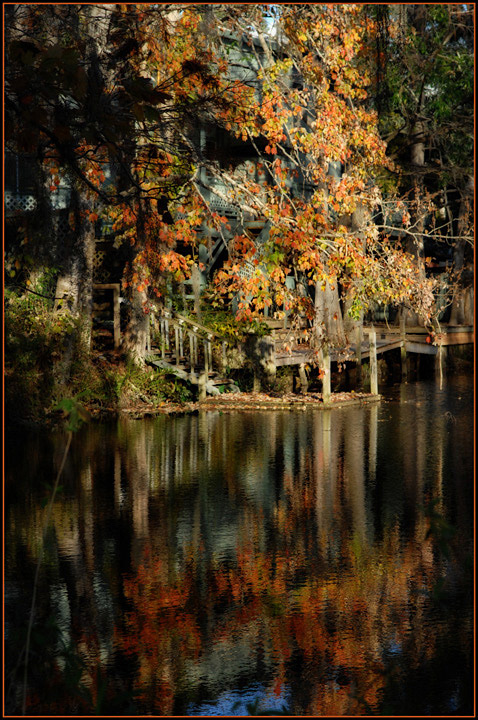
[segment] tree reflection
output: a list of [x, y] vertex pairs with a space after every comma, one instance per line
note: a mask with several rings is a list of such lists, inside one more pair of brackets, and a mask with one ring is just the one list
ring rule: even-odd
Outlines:
[[[431, 413], [410, 415], [406, 401], [395, 408], [373, 406], [334, 411], [233, 415], [212, 413], [87, 429], [74, 452], [64, 493], [55, 505], [52, 550], [48, 556], [51, 602], [58, 620], [83, 662], [80, 681], [96, 703], [104, 680], [109, 703], [124, 689], [135, 699], [136, 712], [162, 715], [183, 714], [228, 690], [236, 692], [261, 682], [264, 692], [288, 701], [292, 714], [345, 715], [378, 714], [387, 707], [397, 714], [406, 705], [399, 687], [412, 686], [411, 674], [424, 678], [423, 698], [441, 692], [443, 704], [453, 696], [464, 698], [466, 683], [441, 690], [443, 647], [470, 647], [472, 606], [465, 592], [460, 545], [471, 533], [466, 517], [457, 536], [446, 538], [450, 552], [443, 553], [445, 513], [452, 512], [453, 523], [466, 509], [458, 491], [450, 485], [450, 433], [464, 434], [462, 426], [447, 426], [444, 418], [432, 425]], [[41, 524], [41, 508], [34, 501], [26, 523], [20, 504], [11, 506], [6, 522], [12, 539], [8, 564], [10, 574], [24, 566], [22, 552], [35, 559]], [[426, 440], [428, 431], [443, 448], [432, 463]], [[46, 695], [36, 705], [45, 713], [57, 706]], [[442, 525], [428, 510], [432, 499]]]
[[[202, 457], [213, 485], [216, 471], [224, 472], [227, 491], [221, 511], [227, 515], [229, 502], [234, 502], [239, 520], [229, 528], [228, 553], [224, 554], [213, 511], [209, 507], [210, 494], [206, 485], [189, 485], [193, 497], [192, 533], [176, 533], [177, 547], [166, 553], [171, 537], [169, 517], [156, 518], [154, 525], [164, 531], [144, 545], [145, 557], [127, 579], [127, 595], [133, 606], [117, 643], [141, 660], [138, 684], [153, 711], [167, 714], [180, 709], [181, 697], [189, 697], [195, 676], [213, 692], [227, 679], [240, 683], [255, 677], [258, 664], [270, 690], [277, 692], [289, 685], [295, 712], [343, 715], [378, 711], [388, 682], [387, 657], [401, 656], [411, 634], [414, 639], [411, 667], [435, 655], [441, 632], [429, 634], [430, 595], [444, 567], [435, 556], [425, 514], [417, 514], [413, 530], [405, 536], [398, 518], [386, 527], [380, 542], [374, 541], [372, 520], [366, 503], [365, 470], [366, 426], [369, 434], [369, 475], [375, 480], [378, 411], [370, 410], [368, 426], [363, 421], [363, 408], [344, 414], [319, 413], [312, 419], [275, 415], [273, 424], [266, 423], [267, 444], [244, 444], [241, 464], [225, 463], [224, 438], [213, 421], [207, 427], [208, 441]], [[265, 488], [261, 486], [261, 469], [283, 469], [279, 492], [270, 497], [273, 478], [267, 475]], [[183, 448], [182, 466], [197, 467], [187, 456], [189, 446], [180, 439], [175, 448]], [[416, 503], [425, 502], [422, 473], [412, 497]], [[255, 488], [249, 486], [249, 467], [257, 468]], [[309, 678], [307, 684], [292, 680], [298, 669]], [[217, 655], [222, 655], [231, 672], [217, 668]], [[187, 478], [176, 475], [180, 485], [188, 484]]]

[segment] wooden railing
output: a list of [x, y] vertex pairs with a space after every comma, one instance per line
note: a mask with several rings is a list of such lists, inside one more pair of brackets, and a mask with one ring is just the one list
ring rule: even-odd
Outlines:
[[[213, 341], [222, 343], [218, 371], [225, 372], [227, 363], [227, 351], [229, 343], [224, 337], [192, 319], [167, 309], [158, 312], [157, 319], [153, 320], [153, 329], [159, 336], [161, 359], [165, 359], [167, 353], [172, 355], [176, 365], [180, 365], [181, 357], [188, 360], [192, 372], [201, 367], [208, 373], [213, 370]], [[202, 344], [202, 353], [199, 351]]]

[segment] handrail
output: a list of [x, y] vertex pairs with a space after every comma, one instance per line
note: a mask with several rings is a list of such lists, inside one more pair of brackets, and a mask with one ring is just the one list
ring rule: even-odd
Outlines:
[[184, 322], [205, 333], [210, 337], [208, 338], [214, 337], [225, 340], [227, 340], [227, 338], [195, 321], [188, 318], [176, 312], [173, 313], [169, 310], [163, 311], [167, 318], [173, 321], [180, 322]]
[[180, 358], [185, 356], [184, 349], [184, 331], [189, 334], [189, 359], [191, 368], [199, 366], [198, 339], [204, 341], [204, 355], [202, 364], [206, 379], [213, 367], [213, 361], [212, 342], [214, 338], [222, 340], [222, 359], [218, 363], [220, 368], [225, 369], [227, 361], [226, 353], [229, 342], [213, 331], [198, 323], [167, 308], [161, 309], [157, 308], [160, 327], [161, 341], [161, 357], [165, 358], [166, 351], [170, 351], [169, 329], [174, 327], [174, 353], [176, 366], [180, 366]]

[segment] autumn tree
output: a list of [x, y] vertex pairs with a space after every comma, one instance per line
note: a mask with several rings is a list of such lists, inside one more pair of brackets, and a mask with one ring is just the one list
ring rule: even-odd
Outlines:
[[204, 210], [192, 182], [198, 168], [194, 165], [188, 131], [201, 118], [230, 109], [232, 118], [238, 115], [244, 99], [243, 85], [228, 81], [224, 63], [218, 62], [206, 45], [197, 14], [186, 6], [106, 5], [74, 6], [14, 6], [9, 7], [8, 17], [6, 99], [7, 142], [19, 153], [30, 150], [51, 175], [50, 188], [53, 193], [64, 176], [72, 192], [70, 222], [70, 243], [56, 292], [67, 297], [72, 311], [84, 315], [86, 327], [91, 326], [92, 255], [94, 251], [94, 226], [99, 217], [112, 224], [117, 243], [128, 243], [130, 250], [124, 285], [125, 294], [130, 297], [130, 318], [124, 344], [133, 356], [141, 357], [145, 352], [147, 288], [154, 288], [152, 295], [161, 296], [170, 279], [185, 280], [194, 254], [186, 250], [197, 241], [192, 228], [200, 223], [199, 212]]
[[[346, 344], [342, 313], [358, 319], [374, 302], [409, 303], [428, 319], [434, 302], [430, 283], [419, 274], [411, 256], [389, 242], [379, 232], [373, 217], [382, 199], [379, 181], [382, 172], [395, 170], [378, 131], [378, 118], [369, 96], [372, 65], [369, 49], [369, 37], [377, 27], [361, 6], [260, 6], [249, 9], [232, 7], [221, 17], [217, 13], [219, 32], [233, 31], [256, 58], [258, 91], [246, 124], [231, 127], [231, 131], [256, 147], [264, 180], [248, 180], [238, 172], [229, 174], [230, 191], [238, 203], [246, 196], [249, 207], [269, 222], [269, 239], [260, 245], [245, 234], [234, 239], [230, 261], [216, 277], [217, 289], [225, 295], [241, 291], [240, 313], [250, 316], [268, 306], [284, 307], [299, 315], [307, 315], [313, 323], [317, 346], [325, 340], [341, 347]], [[253, 269], [247, 276], [240, 270], [246, 260]], [[410, 222], [403, 209], [403, 224]], [[404, 206], [396, 199], [396, 210]]]
[[[66, 181], [71, 191], [70, 228], [57, 294], [69, 296], [71, 308], [86, 317], [86, 340], [90, 337], [94, 225], [98, 220], [108, 223], [128, 255], [123, 287], [131, 311], [124, 346], [136, 358], [145, 354], [148, 303], [160, 301], [198, 265], [198, 245], [207, 226], [223, 234], [228, 259], [215, 277], [215, 294], [226, 301], [238, 297], [239, 318], [259, 315], [267, 308], [310, 318], [317, 348], [325, 341], [344, 346], [348, 327], [377, 302], [408, 307], [426, 323], [433, 314], [433, 285], [424, 272], [425, 213], [438, 213], [437, 187], [445, 198], [453, 195], [449, 169], [462, 179], [460, 198], [443, 206], [453, 221], [433, 231], [456, 245], [456, 268], [464, 266], [469, 224], [470, 175], [461, 176], [446, 145], [449, 131], [460, 145], [460, 125], [452, 123], [447, 95], [452, 77], [462, 78], [461, 107], [469, 113], [469, 12], [409, 9], [403, 26], [403, 9], [386, 11], [358, 5], [140, 5], [10, 6], [7, 13], [6, 138], [14, 151], [33, 153], [47, 178], [43, 185], [53, 192]], [[427, 111], [434, 123], [443, 118], [436, 133], [437, 153], [451, 158], [432, 188], [428, 181], [425, 148], [433, 122], [422, 118]], [[239, 152], [207, 152], [197, 139], [198, 128], [217, 128], [253, 162], [245, 163]], [[204, 169], [216, 181], [212, 191], [237, 207], [241, 221], [233, 226], [208, 205]], [[259, 239], [250, 235], [243, 219], [262, 218], [265, 227]], [[399, 80], [388, 67], [401, 67]], [[398, 81], [406, 83], [407, 91], [397, 90]], [[400, 125], [401, 114], [407, 118], [406, 128]]]

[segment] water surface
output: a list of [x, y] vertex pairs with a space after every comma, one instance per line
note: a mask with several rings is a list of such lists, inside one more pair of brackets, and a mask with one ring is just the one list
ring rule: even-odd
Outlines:
[[[445, 715], [473, 713], [473, 379], [455, 376], [441, 388], [432, 380], [397, 386], [379, 403], [341, 409], [228, 413], [213, 412], [135, 421], [124, 420], [87, 426], [74, 437], [45, 545], [30, 656], [29, 714], [244, 715], [272, 709], [295, 715]], [[64, 433], [17, 433], [6, 436], [5, 533], [7, 712], [18, 712], [23, 665], [19, 655], [24, 638], [49, 491], [61, 461], [65, 443]]]

